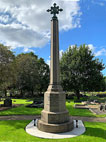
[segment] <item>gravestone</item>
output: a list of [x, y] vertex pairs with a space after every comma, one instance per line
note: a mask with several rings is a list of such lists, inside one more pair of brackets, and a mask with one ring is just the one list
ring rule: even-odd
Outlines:
[[65, 93], [62, 88], [60, 82], [59, 64], [59, 40], [58, 23], [58, 19], [56, 15], [57, 14], [61, 11], [63, 10], [58, 7], [60, 6], [56, 6], [55, 2], [54, 5], [51, 9], [47, 10], [47, 12], [52, 12], [50, 13], [54, 15], [53, 16], [51, 22], [51, 53], [50, 70], [50, 83], [47, 90], [44, 95], [44, 108], [42, 112], [41, 113], [41, 118], [42, 119], [38, 120], [37, 125], [38, 129], [42, 131], [47, 132], [57, 133], [70, 131], [73, 129], [74, 125], [73, 126], [73, 121], [69, 116], [69, 114], [66, 108], [65, 102], [66, 104], [65, 97]]
[[10, 98], [6, 98], [4, 101], [4, 107], [12, 107], [12, 100]]
[[42, 100], [34, 100], [32, 104], [27, 105], [26, 107], [35, 108], [43, 108], [44, 106], [44, 104]]
[[106, 104], [104, 107], [105, 111], [106, 109]]

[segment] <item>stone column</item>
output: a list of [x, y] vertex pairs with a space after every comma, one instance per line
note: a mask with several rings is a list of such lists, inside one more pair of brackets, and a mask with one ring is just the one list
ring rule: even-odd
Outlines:
[[58, 19], [54, 20], [53, 18], [51, 21], [51, 58], [50, 67], [51, 65], [50, 72], [50, 84], [55, 84], [56, 85], [60, 83], [59, 74], [59, 42], [58, 27]]
[[60, 76], [59, 61], [59, 40], [58, 25], [58, 19], [52, 19], [51, 22], [51, 53], [50, 68], [50, 84], [48, 88], [48, 90], [53, 90], [51, 91], [56, 90], [54, 91], [58, 90], [57, 91], [59, 90], [57, 89], [62, 90], [62, 87], [60, 85]]
[[66, 101], [65, 97], [65, 93], [62, 88], [60, 84], [60, 80], [59, 65], [59, 42], [58, 25], [58, 20], [55, 16], [55, 18], [52, 18], [51, 23], [51, 54], [50, 71], [50, 83], [47, 90], [44, 95], [44, 108], [42, 112], [41, 113], [41, 120], [39, 120], [37, 125], [39, 130], [46, 132], [50, 132], [55, 133], [65, 132], [69, 131], [73, 129], [73, 121], [70, 119], [68, 111], [66, 109], [66, 104], [65, 106]]

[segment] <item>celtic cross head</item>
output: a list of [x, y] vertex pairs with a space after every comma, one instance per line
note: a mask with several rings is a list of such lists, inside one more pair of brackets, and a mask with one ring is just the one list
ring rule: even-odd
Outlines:
[[47, 12], [50, 12], [52, 14], [53, 14], [52, 20], [53, 19], [57, 19], [57, 18], [56, 14], [60, 14], [58, 13], [64, 10], [58, 7], [60, 6], [56, 6], [56, 3], [52, 4], [55, 6], [51, 7], [51, 9], [48, 9]]

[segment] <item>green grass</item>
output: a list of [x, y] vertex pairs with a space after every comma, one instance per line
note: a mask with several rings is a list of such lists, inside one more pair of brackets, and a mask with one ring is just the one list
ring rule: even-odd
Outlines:
[[34, 101], [27, 99], [12, 99], [12, 103], [15, 104], [25, 104], [23, 105], [27, 104], [30, 104]]
[[[15, 104], [31, 104], [32, 102], [32, 100], [26, 99], [12, 99], [12, 103]], [[0, 104], [3, 104], [3, 101], [0, 101]]]
[[24, 105], [14, 108], [3, 111], [0, 112], [0, 115], [39, 115], [41, 112], [42, 108], [29, 108], [24, 106], [26, 105]]
[[3, 101], [0, 101], [0, 104], [3, 104]]
[[25, 106], [32, 103], [32, 101], [30, 101], [27, 99], [12, 99], [13, 104], [21, 104], [23, 105], [15, 108], [14, 108], [3, 111], [0, 111], [0, 115], [39, 115], [41, 112], [42, 108], [29, 108]]
[[[92, 112], [91, 112], [87, 109], [75, 109], [74, 106], [75, 105], [74, 101], [69, 102], [71, 103], [66, 102], [66, 105], [70, 115], [77, 116], [90, 116], [90, 117], [94, 116]], [[78, 104], [78, 103], [77, 102], [77, 104]]]
[[55, 140], [49, 139], [41, 139], [30, 135], [25, 132], [25, 128], [26, 126], [30, 121], [25, 120], [25, 121], [22, 120], [18, 121], [14, 120], [16, 121], [12, 121], [8, 120], [10, 121], [0, 121], [0, 130], [3, 130], [1, 131], [0, 132], [0, 141], [13, 142], [106, 142], [106, 123], [90, 122], [85, 122], [84, 124], [86, 128], [86, 132], [80, 136], [72, 138], [64, 139]]
[[[74, 101], [69, 102], [71, 103], [66, 102], [66, 105], [70, 115], [75, 116], [81, 116], [94, 117], [106, 117], [106, 114], [100, 115], [93, 114], [92, 112], [87, 109], [75, 109], [74, 106], [75, 105]], [[76, 103], [79, 104], [81, 103]]]
[[[42, 108], [31, 108], [25, 107], [26, 105], [32, 103], [32, 101], [28, 101], [28, 99], [13, 99], [13, 104], [22, 104], [24, 105], [14, 108], [3, 111], [0, 111], [0, 115], [40, 115], [42, 110]], [[96, 117], [106, 117], [106, 114], [102, 115], [96, 115], [92, 113], [92, 112], [87, 109], [75, 109], [74, 107], [74, 103], [75, 105], [74, 101], [69, 102], [71, 103], [66, 102], [66, 106], [68, 110], [70, 115], [75, 116], [81, 116]]]

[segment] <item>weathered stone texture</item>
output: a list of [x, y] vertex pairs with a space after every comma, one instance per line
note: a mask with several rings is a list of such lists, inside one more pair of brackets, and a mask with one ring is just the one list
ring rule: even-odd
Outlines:
[[38, 124], [37, 125], [39, 130], [46, 132], [51, 132], [56, 133], [65, 132], [69, 131], [73, 129], [73, 122], [69, 117], [68, 110], [67, 112], [65, 103], [66, 101], [65, 97], [65, 93], [62, 88], [60, 84], [60, 80], [59, 65], [59, 45], [58, 28], [58, 20], [56, 19], [52, 19], [51, 22], [51, 54], [50, 71], [50, 83], [47, 90], [44, 95], [44, 109], [41, 113], [41, 120], [38, 120]]

